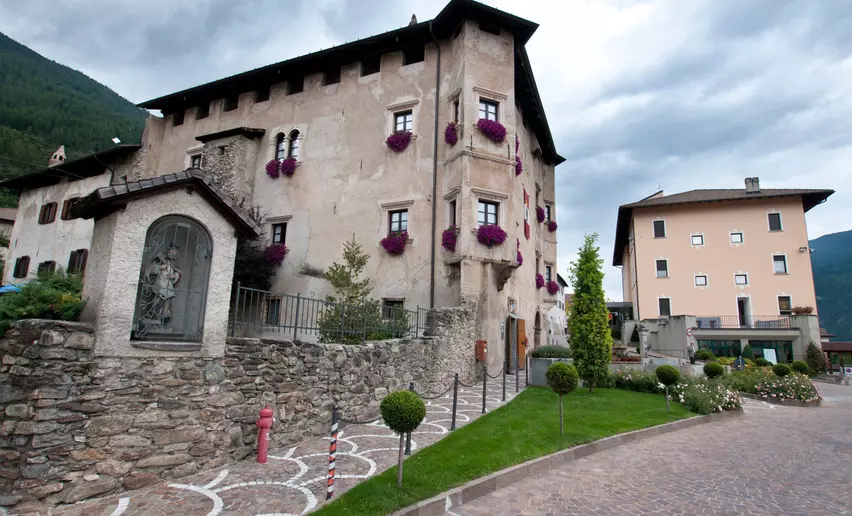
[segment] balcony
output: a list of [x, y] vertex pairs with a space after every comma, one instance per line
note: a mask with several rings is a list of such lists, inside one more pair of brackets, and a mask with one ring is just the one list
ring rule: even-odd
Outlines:
[[792, 328], [790, 316], [784, 315], [761, 316], [715, 315], [710, 316], [696, 316], [696, 324], [695, 328], [702, 329], [788, 329]]

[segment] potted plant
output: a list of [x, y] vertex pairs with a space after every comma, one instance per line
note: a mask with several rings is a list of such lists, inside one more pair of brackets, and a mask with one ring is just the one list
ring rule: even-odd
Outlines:
[[264, 256], [266, 260], [273, 264], [278, 265], [282, 263], [286, 255], [289, 250], [284, 244], [277, 243], [269, 246], [264, 250]]
[[550, 220], [547, 225], [549, 233], [550, 232], [555, 232], [557, 229], [557, 224], [554, 220]]
[[449, 122], [445, 129], [445, 141], [448, 145], [453, 146], [458, 142], [459, 132], [459, 127], [457, 123], [453, 122]]
[[274, 179], [280, 177], [280, 169], [281, 165], [278, 160], [272, 159], [265, 165], [265, 169], [268, 176]]
[[404, 151], [409, 144], [412, 138], [412, 133], [409, 131], [398, 131], [391, 134], [386, 140], [386, 145], [393, 151], [398, 153]]
[[537, 289], [540, 289], [545, 286], [545, 282], [544, 278], [542, 274], [538, 273], [535, 278], [536, 286]]
[[408, 235], [407, 231], [402, 231], [400, 232], [394, 232], [382, 239], [380, 243], [387, 253], [393, 256], [397, 256], [403, 254], [408, 240]]
[[280, 162], [280, 170], [281, 174], [287, 177], [292, 177], [294, 174], [296, 169], [297, 163], [296, 158], [290, 157], [285, 159]]
[[539, 223], [543, 223], [545, 220], [545, 211], [543, 207], [537, 205], [536, 210], [536, 216]]
[[477, 122], [477, 128], [488, 138], [496, 143], [503, 143], [506, 136], [506, 128], [501, 124], [499, 122], [486, 119], [479, 119]]
[[479, 227], [477, 233], [477, 238], [479, 242], [485, 245], [489, 248], [503, 243], [507, 237], [507, 233], [496, 224], [487, 224]]
[[557, 282], [555, 281], [551, 281], [547, 283], [547, 290], [550, 295], [555, 295], [559, 290], [559, 286]]
[[452, 225], [445, 229], [442, 233], [442, 247], [448, 251], [455, 252], [457, 244], [459, 229], [456, 225]]

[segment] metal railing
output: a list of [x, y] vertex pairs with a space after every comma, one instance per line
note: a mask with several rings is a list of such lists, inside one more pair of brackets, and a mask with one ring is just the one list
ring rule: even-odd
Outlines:
[[790, 316], [784, 315], [760, 316], [716, 315], [710, 316], [696, 316], [696, 328], [705, 329], [782, 329], [791, 328], [791, 320]]
[[430, 310], [418, 307], [415, 311], [393, 306], [383, 305], [374, 299], [348, 303], [319, 300], [299, 295], [279, 294], [264, 290], [243, 287], [237, 283], [233, 302], [230, 325], [230, 336], [244, 336], [277, 333], [295, 340], [301, 337], [315, 337], [321, 342], [354, 343], [376, 340], [422, 336], [430, 323]]

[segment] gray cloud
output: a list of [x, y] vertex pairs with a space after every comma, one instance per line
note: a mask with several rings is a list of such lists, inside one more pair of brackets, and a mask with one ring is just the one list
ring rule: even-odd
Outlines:
[[[557, 169], [557, 214], [559, 225], [559, 270], [563, 274], [586, 232], [599, 232], [602, 256], [607, 264], [606, 289], [613, 299], [621, 299], [619, 271], [609, 267], [618, 205], [647, 196], [660, 185], [670, 192], [699, 188], [740, 188], [744, 176], [760, 176], [765, 187], [830, 187], [839, 192], [807, 216], [811, 236], [850, 228], [844, 216], [852, 197], [845, 185], [852, 182], [852, 96], [852, 3], [845, 0], [692, 0], [602, 0], [598, 2], [523, 2], [488, 0], [489, 4], [542, 24], [528, 48], [558, 149], [568, 160]], [[0, 30], [44, 55], [89, 74], [135, 103], [270, 63], [403, 26], [415, 12], [422, 21], [442, 10], [445, 0], [243, 0], [148, 0], [142, 3], [113, 0], [30, 0], [0, 3]]]

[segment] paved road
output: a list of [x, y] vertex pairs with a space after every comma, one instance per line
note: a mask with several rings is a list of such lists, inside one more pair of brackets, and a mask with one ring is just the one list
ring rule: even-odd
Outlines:
[[525, 480], [454, 510], [450, 514], [473, 516], [534, 515], [538, 516], [585, 515], [825, 515], [852, 514], [852, 387], [819, 384], [825, 399], [821, 408], [796, 408], [746, 401], [744, 416], [699, 426], [607, 450], [550, 472], [546, 475]]
[[[214, 516], [221, 514], [244, 516], [286, 516], [304, 514], [325, 502], [329, 442], [327, 438], [313, 438], [284, 449], [270, 451], [268, 464], [258, 466], [253, 457], [222, 469], [203, 472], [174, 481], [81, 503], [53, 508], [49, 513], [54, 516], [164, 516], [169, 515]], [[396, 464], [399, 440], [387, 427], [377, 421], [369, 424], [346, 426], [339, 434], [335, 491], [337, 495], [366, 479]], [[427, 402], [427, 417], [412, 437], [412, 449], [416, 450], [448, 435], [451, 424], [452, 391], [442, 397]], [[457, 428], [481, 416], [482, 400], [482, 382], [470, 388], [460, 387], [457, 411]], [[501, 378], [488, 380], [487, 386], [486, 407], [489, 412], [503, 405]], [[48, 510], [39, 504], [10, 509], [10, 514], [25, 513], [47, 514]], [[507, 375], [506, 403], [515, 397], [515, 376]], [[523, 390], [524, 376], [519, 377], [519, 389]]]

